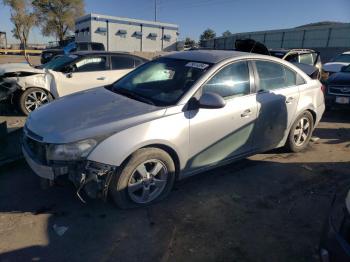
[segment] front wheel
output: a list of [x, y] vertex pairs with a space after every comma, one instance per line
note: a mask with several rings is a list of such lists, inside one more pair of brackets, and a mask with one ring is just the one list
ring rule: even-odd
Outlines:
[[29, 88], [22, 93], [19, 99], [19, 106], [21, 110], [25, 115], [29, 115], [32, 111], [36, 109], [42, 105], [48, 103], [53, 100], [52, 96], [49, 93], [42, 89], [38, 88]]
[[312, 135], [314, 123], [312, 114], [308, 111], [305, 111], [304, 113], [297, 118], [292, 127], [289, 134], [286, 144], [287, 149], [292, 152], [299, 152], [306, 148], [309, 142]]
[[170, 192], [174, 183], [175, 177], [175, 166], [173, 161], [169, 154], [162, 150], [157, 148], [144, 148], [138, 150], [133, 154], [125, 165], [114, 176], [109, 187], [111, 197], [118, 207], [123, 208], [129, 208], [146, 206], [165, 198]]

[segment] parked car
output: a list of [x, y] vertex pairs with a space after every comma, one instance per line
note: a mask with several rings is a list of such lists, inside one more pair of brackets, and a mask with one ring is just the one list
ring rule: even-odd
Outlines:
[[331, 75], [328, 79], [326, 83], [327, 92], [326, 93], [326, 106], [329, 108], [334, 107], [332, 106], [345, 107], [350, 108], [350, 65], [346, 66], [343, 66], [343, 67], [340, 72], [335, 73]]
[[326, 81], [328, 77], [334, 73], [341, 71], [341, 68], [350, 64], [350, 51], [347, 51], [337, 56], [329, 62], [324, 64], [323, 67], [324, 74], [326, 74], [325, 79]]
[[0, 96], [4, 99], [16, 94], [18, 98], [17, 103], [22, 112], [27, 115], [34, 110], [42, 105], [62, 96], [87, 89], [110, 84], [135, 68], [148, 60], [131, 54], [116, 52], [101, 52], [97, 51], [93, 52], [84, 52], [80, 51], [69, 55], [63, 55], [41, 66], [35, 68], [25, 64], [5, 65], [0, 68]]
[[320, 53], [314, 50], [310, 49], [270, 49], [269, 51], [271, 55], [293, 63], [297, 63], [306, 64], [318, 68], [318, 72], [317, 78], [320, 79], [321, 77], [322, 68], [322, 64], [321, 60]]
[[350, 190], [346, 197], [344, 205], [339, 208], [335, 205], [334, 206], [335, 198], [333, 201], [330, 213], [328, 219], [327, 219], [323, 229], [319, 248], [320, 258], [321, 262], [350, 262]]
[[321, 119], [325, 106], [320, 82], [310, 78], [303, 72], [289, 62], [269, 56], [231, 51], [205, 50], [172, 53], [144, 64], [111, 85], [86, 91], [65, 97], [36, 110], [28, 117], [24, 129], [23, 153], [28, 163], [37, 175], [45, 179], [54, 180], [65, 174], [77, 186], [77, 195], [84, 191], [91, 197], [106, 196], [108, 192], [117, 205], [122, 208], [144, 206], [164, 198], [171, 191], [174, 181], [256, 153], [284, 146], [294, 152], [299, 152], [307, 146], [313, 131]]
[[104, 45], [102, 43], [88, 42], [77, 42], [79, 43], [74, 42], [70, 42], [63, 47], [61, 47], [49, 48], [43, 51], [41, 55], [41, 63], [44, 64], [48, 62], [53, 58], [58, 55], [68, 54], [79, 51], [104, 51], [105, 49]]
[[264, 44], [253, 39], [247, 38], [249, 39], [237, 39], [235, 42], [235, 50], [245, 52], [261, 54], [266, 55], [271, 55], [290, 62], [306, 73], [310, 77], [313, 79], [321, 79], [322, 65], [320, 56], [319, 52], [309, 49], [268, 49]]

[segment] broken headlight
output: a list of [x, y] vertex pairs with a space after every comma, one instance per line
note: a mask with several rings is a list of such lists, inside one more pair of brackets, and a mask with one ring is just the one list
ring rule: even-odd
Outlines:
[[77, 142], [65, 144], [51, 144], [48, 146], [47, 153], [47, 160], [65, 161], [80, 160], [85, 158], [92, 150], [97, 144], [97, 141], [93, 139], [88, 139]]

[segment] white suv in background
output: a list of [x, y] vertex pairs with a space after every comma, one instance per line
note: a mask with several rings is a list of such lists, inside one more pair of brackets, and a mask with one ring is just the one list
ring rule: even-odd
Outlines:
[[8, 64], [0, 67], [0, 96], [4, 99], [16, 96], [19, 107], [23, 113], [28, 115], [30, 112], [56, 98], [95, 87], [104, 86], [112, 83], [131, 71], [136, 67], [147, 61], [146, 59], [133, 55], [125, 53], [109, 52], [78, 52], [68, 55], [62, 55], [37, 68], [17, 64], [18, 66]]

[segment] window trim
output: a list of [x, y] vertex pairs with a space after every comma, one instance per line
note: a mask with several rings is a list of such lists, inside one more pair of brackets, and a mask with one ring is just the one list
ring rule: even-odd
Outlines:
[[247, 94], [240, 96], [235, 96], [223, 97], [224, 100], [228, 102], [236, 98], [246, 97], [255, 94], [254, 90], [255, 80], [252, 68], [249, 62], [251, 62], [249, 60], [245, 59], [241, 59], [237, 60], [231, 61], [223, 65], [210, 75], [206, 80], [197, 90], [193, 96], [193, 97], [197, 97], [197, 95], [202, 95], [204, 86], [218, 73], [225, 68], [225, 67], [230, 66], [235, 63], [241, 62], [245, 62], [247, 63], [249, 76], [250, 86], [249, 94]]
[[[302, 76], [292, 68], [291, 68], [284, 64], [277, 61], [273, 61], [268, 59], [264, 59], [256, 58], [254, 59], [250, 59], [253, 69], [254, 67], [255, 83], [255, 93], [263, 93], [272, 92], [276, 90], [282, 90], [288, 88], [299, 86], [307, 84], [307, 82], [303, 76]], [[263, 91], [259, 91], [260, 89], [260, 79], [257, 68], [256, 63], [256, 61], [260, 61], [273, 63], [286, 67], [290, 70], [296, 74], [296, 78], [298, 78], [298, 76], [302, 79], [304, 83], [298, 85], [298, 84], [287, 86], [282, 87], [270, 90]]]

